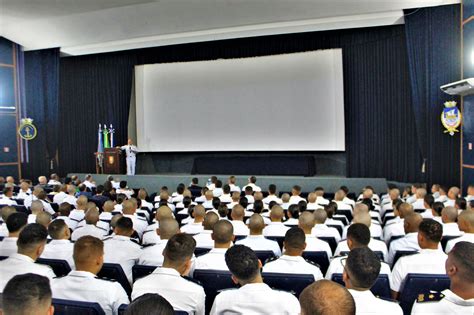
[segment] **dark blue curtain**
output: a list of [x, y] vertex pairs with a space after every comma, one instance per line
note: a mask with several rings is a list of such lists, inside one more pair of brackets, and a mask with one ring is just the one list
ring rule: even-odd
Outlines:
[[28, 150], [29, 162], [22, 165], [22, 172], [24, 177], [33, 178], [39, 175], [46, 175], [56, 171], [57, 167], [58, 140], [60, 132], [58, 121], [59, 105], [59, 59], [60, 61], [59, 48], [36, 51], [25, 52], [24, 56], [25, 74], [25, 104], [26, 116], [33, 119], [38, 131], [37, 137], [33, 140], [28, 142]]
[[[460, 142], [460, 135], [450, 136], [444, 133], [440, 120], [444, 102], [454, 98], [442, 92], [439, 87], [444, 84], [461, 79], [460, 40], [460, 5], [450, 5], [409, 11], [405, 12], [405, 25], [412, 97], [412, 107], [416, 125], [416, 137], [419, 149], [425, 164], [426, 173], [421, 173], [421, 164], [416, 171], [418, 180], [431, 183], [459, 184]], [[459, 101], [458, 97], [453, 99]]]

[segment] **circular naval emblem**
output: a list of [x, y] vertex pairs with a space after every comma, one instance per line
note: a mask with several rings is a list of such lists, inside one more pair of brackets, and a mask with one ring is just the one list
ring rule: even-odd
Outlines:
[[28, 141], [31, 140], [33, 140], [37, 135], [37, 131], [36, 127], [32, 124], [32, 121], [22, 121], [22, 122], [18, 130], [18, 133], [21, 138]]

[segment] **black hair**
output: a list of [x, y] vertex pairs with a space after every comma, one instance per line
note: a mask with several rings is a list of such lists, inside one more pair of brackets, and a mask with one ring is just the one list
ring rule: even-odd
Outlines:
[[443, 233], [443, 226], [438, 222], [432, 219], [423, 219], [419, 226], [419, 233], [421, 233], [430, 241], [435, 243], [439, 243], [441, 240]]
[[20, 212], [14, 212], [9, 215], [6, 221], [7, 228], [10, 233], [18, 232], [21, 228], [27, 225], [28, 217], [28, 215], [24, 213]]
[[304, 200], [300, 200], [298, 203], [299, 212], [301, 213], [307, 210], [307, 202]]
[[255, 200], [254, 204], [253, 205], [253, 209], [254, 213], [262, 213], [264, 209], [264, 205], [262, 201], [260, 200]]
[[286, 232], [284, 240], [285, 247], [288, 248], [299, 249], [303, 249], [305, 243], [306, 237], [304, 232], [301, 228], [297, 227], [292, 227]]
[[369, 210], [369, 211], [373, 211], [375, 210], [375, 206], [373, 205], [373, 201], [369, 198], [365, 198], [361, 200], [361, 203], [367, 205], [367, 206]]
[[433, 196], [434, 195], [428, 194], [424, 197], [424, 201], [430, 208], [432, 207], [434, 202], [435, 202], [435, 200]]
[[221, 203], [220, 199], [216, 197], [214, 197], [212, 201], [212, 205], [214, 209], [218, 209]]
[[37, 223], [32, 223], [25, 226], [20, 233], [17, 242], [18, 249], [30, 250], [32, 246], [36, 246], [38, 244], [42, 242], [46, 242], [48, 235], [46, 228], [42, 225]]
[[367, 247], [353, 248], [349, 253], [346, 261], [346, 265], [352, 285], [357, 288], [370, 289], [376, 281], [379, 275], [381, 267], [381, 262], [377, 256], [372, 250]]
[[192, 236], [187, 234], [179, 233], [172, 236], [168, 241], [163, 253], [165, 258], [169, 259], [173, 262], [183, 262], [187, 259], [189, 259], [193, 256], [196, 245], [196, 242]]
[[104, 192], [104, 185], [98, 185], [96, 188], [96, 194], [100, 194]]
[[349, 190], [347, 186], [344, 185], [339, 188], [339, 189], [343, 191], [346, 195], [349, 193]]
[[230, 185], [227, 184], [223, 186], [223, 190], [224, 194], [229, 194], [231, 190]]
[[268, 187], [268, 192], [271, 194], [275, 194], [276, 192], [276, 185], [274, 184], [270, 184]]
[[164, 298], [158, 294], [154, 293], [147, 293], [137, 298], [130, 303], [126, 309], [124, 315], [174, 315], [175, 313], [173, 308], [171, 304]]
[[246, 209], [248, 207], [248, 203], [249, 203], [247, 198], [245, 197], [241, 197], [239, 200], [239, 204]]
[[133, 230], [133, 222], [130, 218], [121, 216], [121, 218], [117, 220], [115, 227], [125, 231], [128, 231]]
[[452, 255], [459, 270], [462, 275], [462, 278], [466, 280], [466, 282], [470, 283], [474, 283], [474, 243], [469, 242], [465, 241], [461, 241], [456, 243], [452, 250], [450, 251], [449, 255]]
[[259, 268], [258, 259], [254, 251], [248, 247], [243, 245], [234, 245], [227, 250], [225, 254], [225, 260], [230, 272], [238, 279], [244, 281], [249, 281], [254, 279], [259, 273]]
[[199, 181], [197, 177], [193, 177], [195, 178], [192, 178], [191, 182], [195, 185], [197, 185]]
[[434, 202], [432, 206], [432, 210], [434, 210], [437, 215], [438, 213], [438, 216], [441, 216], [441, 213], [444, 208], [444, 204], [441, 202]]
[[288, 211], [291, 215], [292, 218], [297, 219], [299, 218], [300, 213], [299, 206], [295, 204], [293, 204], [288, 207]]
[[455, 203], [460, 210], [466, 210], [467, 206], [467, 202], [466, 199], [462, 198], [456, 198]]
[[369, 228], [365, 225], [361, 223], [355, 223], [350, 225], [347, 231], [347, 238], [350, 239], [358, 245], [363, 246], [368, 246], [368, 245], [370, 241], [370, 232]]

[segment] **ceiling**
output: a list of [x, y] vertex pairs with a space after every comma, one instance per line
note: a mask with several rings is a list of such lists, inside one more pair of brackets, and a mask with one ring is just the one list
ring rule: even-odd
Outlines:
[[0, 0], [0, 35], [20, 44], [27, 50], [32, 50], [59, 47], [64, 54], [79, 55], [201, 41], [288, 33], [388, 25], [403, 23], [403, 9], [415, 8], [459, 3], [459, 0], [213, 0]]

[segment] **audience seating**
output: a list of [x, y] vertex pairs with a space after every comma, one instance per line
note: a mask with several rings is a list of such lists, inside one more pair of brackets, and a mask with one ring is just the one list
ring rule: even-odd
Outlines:
[[431, 291], [442, 291], [449, 288], [450, 284], [450, 278], [446, 275], [415, 274], [408, 274], [405, 279], [403, 287], [402, 287], [399, 300], [404, 313], [406, 315], [410, 314], [414, 302], [417, 298], [419, 294], [428, 293]]
[[131, 286], [120, 264], [106, 263], [104, 263], [102, 268], [98, 274], [96, 275], [101, 278], [106, 278], [115, 280], [120, 283], [129, 297], [130, 297], [132, 290]]
[[13, 206], [16, 210], [16, 211], [25, 213], [29, 215], [30, 213], [31, 215], [31, 211], [23, 205], [13, 205]]
[[319, 266], [322, 273], [325, 274], [329, 266], [329, 258], [327, 257], [327, 253], [324, 251], [304, 251], [302, 257], [318, 265]]
[[54, 312], [55, 315], [105, 315], [105, 313], [101, 307], [98, 303], [75, 301], [59, 299], [52, 298], [52, 303], [55, 309]]
[[[390, 299], [391, 297], [390, 285], [388, 275], [384, 274], [381, 274], [376, 281], [370, 290], [376, 296]], [[343, 281], [342, 274], [333, 274], [331, 278], [331, 280], [336, 282], [344, 286], [345, 284]]]
[[216, 296], [220, 290], [232, 288], [236, 288], [238, 286], [231, 280], [231, 274], [229, 271], [213, 270], [200, 270], [198, 269], [194, 271], [193, 278], [201, 283], [205, 291], [206, 297], [206, 310], [211, 310], [214, 300]]
[[441, 243], [443, 251], [447, 250], [446, 249], [446, 248], [448, 241], [449, 241], [456, 238], [460, 237], [460, 235], [455, 235], [457, 236], [443, 236], [441, 240]]
[[333, 255], [336, 249], [338, 244], [337, 243], [336, 239], [333, 237], [318, 237], [318, 239], [322, 240], [328, 243], [330, 247]]
[[352, 211], [350, 210], [345, 210], [339, 209], [337, 210], [336, 210], [335, 214], [344, 215], [347, 219], [350, 223], [351, 222], [353, 218]]
[[9, 257], [7, 256], [0, 256], [0, 261], [3, 260], [7, 259]]
[[390, 245], [393, 241], [404, 237], [406, 235], [395, 235], [391, 237], [389, 241], [387, 246], [389, 250], [390, 246]]
[[207, 253], [212, 249], [208, 248], [202, 248], [196, 247], [194, 252], [195, 256], [199, 256], [203, 255]]
[[277, 242], [278, 242], [279, 245], [282, 250], [283, 248], [284, 237], [276, 236], [266, 236], [267, 239], [273, 240]]
[[404, 256], [412, 255], [418, 253], [417, 251], [396, 251], [394, 258], [393, 265], [391, 267], [393, 268], [398, 260], [399, 259]]
[[123, 315], [125, 312], [128, 306], [128, 304], [122, 304], [121, 306], [120, 304], [118, 311], [118, 315]]
[[297, 274], [275, 273], [262, 273], [263, 280], [266, 284], [275, 289], [280, 290], [287, 291], [293, 294], [298, 298], [301, 293], [308, 285], [312, 284], [315, 280], [313, 275], [307, 274]]
[[51, 259], [37, 258], [36, 263], [50, 266], [53, 270], [57, 277], [62, 277], [68, 274], [71, 270], [70, 266], [67, 261], [58, 259]]
[[157, 267], [156, 266], [140, 265], [134, 265], [132, 268], [132, 274], [133, 282], [152, 273]]
[[343, 233], [343, 227], [339, 225], [333, 225], [327, 224], [328, 227], [331, 227], [337, 229], [340, 235], [341, 237]]

